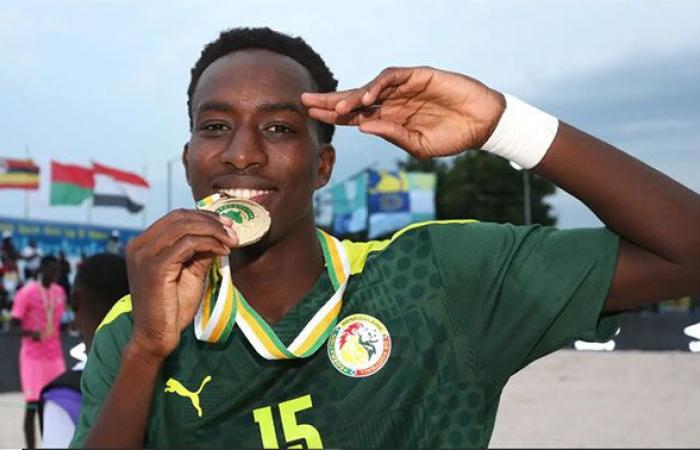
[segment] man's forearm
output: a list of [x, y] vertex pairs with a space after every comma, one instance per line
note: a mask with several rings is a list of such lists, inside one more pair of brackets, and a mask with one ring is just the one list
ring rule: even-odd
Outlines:
[[536, 173], [547, 178], [582, 201], [611, 229], [629, 241], [673, 263], [681, 265], [687, 264], [700, 265], [700, 195], [683, 186], [670, 178], [612, 146], [566, 124], [561, 123], [556, 137], [544, 159], [533, 169]]
[[140, 352], [135, 346], [128, 344], [124, 350], [120, 368], [115, 381], [96, 421], [84, 443], [84, 447], [91, 448], [117, 447], [126, 448], [143, 447], [146, 429], [148, 421], [155, 383], [163, 361], [156, 358], [149, 357]]

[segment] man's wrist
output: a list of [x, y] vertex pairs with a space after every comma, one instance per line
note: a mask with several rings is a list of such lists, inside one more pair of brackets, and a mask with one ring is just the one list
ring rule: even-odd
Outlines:
[[122, 364], [127, 365], [134, 364], [148, 368], [152, 368], [159, 369], [165, 360], [166, 357], [162, 356], [150, 351], [142, 346], [137, 339], [132, 338], [124, 348], [122, 355]]
[[515, 163], [524, 168], [529, 169], [537, 165], [544, 157], [556, 135], [559, 122], [557, 118], [528, 104], [521, 100], [508, 94], [503, 94], [506, 101], [506, 106], [491, 135], [481, 149], [503, 157]]

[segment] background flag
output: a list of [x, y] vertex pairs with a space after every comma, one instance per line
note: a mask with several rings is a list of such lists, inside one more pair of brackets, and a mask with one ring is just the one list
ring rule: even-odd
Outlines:
[[50, 205], [79, 205], [86, 199], [92, 197], [94, 185], [93, 174], [92, 169], [70, 164], [62, 164], [51, 160], [51, 176]]
[[436, 173], [411, 172], [407, 172], [411, 218], [412, 223], [431, 220], [435, 220], [435, 193], [437, 178]]
[[135, 213], [141, 211], [144, 207], [149, 187], [148, 182], [141, 176], [131, 172], [124, 171], [93, 162], [93, 170], [95, 183], [94, 194], [94, 206], [107, 206], [124, 207], [130, 212]]
[[331, 189], [333, 212], [333, 234], [342, 235], [359, 232], [367, 229], [367, 217], [368, 213], [367, 202], [367, 171], [363, 171], [346, 181], [335, 185]]
[[409, 182], [405, 171], [377, 171], [368, 169], [368, 188], [369, 230], [368, 237], [373, 238], [384, 235], [410, 224], [412, 220], [410, 209]]
[[314, 196], [314, 209], [315, 221], [318, 226], [329, 228], [333, 225], [333, 199], [331, 189], [325, 189], [322, 191], [317, 191]]
[[33, 160], [27, 159], [12, 159], [0, 158], [0, 188], [9, 188], [35, 190], [39, 188], [39, 167], [35, 164]]

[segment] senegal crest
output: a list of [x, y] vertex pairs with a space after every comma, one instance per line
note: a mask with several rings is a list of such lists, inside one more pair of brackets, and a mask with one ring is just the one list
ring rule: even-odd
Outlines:
[[353, 314], [343, 319], [335, 328], [328, 341], [328, 357], [336, 369], [345, 375], [352, 377], [365, 377], [374, 374], [384, 366], [390, 354], [391, 348], [391, 340], [388, 330], [377, 318], [364, 314]]

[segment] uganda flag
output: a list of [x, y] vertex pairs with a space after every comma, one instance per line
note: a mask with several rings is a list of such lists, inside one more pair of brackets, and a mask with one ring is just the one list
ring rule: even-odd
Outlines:
[[84, 200], [93, 196], [94, 184], [93, 169], [70, 164], [62, 164], [51, 160], [51, 178], [50, 205], [80, 205]]
[[33, 160], [27, 159], [12, 159], [0, 158], [0, 188], [9, 188], [33, 190], [37, 190], [39, 186], [39, 167], [35, 164]]

